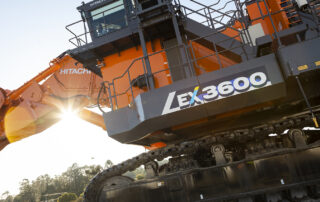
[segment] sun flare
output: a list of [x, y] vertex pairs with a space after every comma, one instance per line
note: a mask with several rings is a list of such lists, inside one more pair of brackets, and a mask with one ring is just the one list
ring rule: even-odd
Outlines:
[[61, 120], [64, 122], [75, 122], [73, 121], [78, 120], [77, 112], [71, 109], [65, 109], [67, 110], [62, 110], [61, 115]]

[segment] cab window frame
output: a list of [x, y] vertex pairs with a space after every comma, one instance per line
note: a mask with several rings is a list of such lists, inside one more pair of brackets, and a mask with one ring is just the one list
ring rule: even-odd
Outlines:
[[[88, 25], [89, 25], [92, 39], [93, 38], [99, 38], [107, 35], [110, 33], [118, 31], [128, 27], [129, 22], [128, 21], [127, 7], [125, 6], [126, 0], [113, 0], [104, 5], [95, 8], [88, 11], [87, 12], [89, 15]], [[122, 11], [123, 11], [123, 16], [121, 13], [121, 17], [115, 21], [114, 20], [108, 21], [112, 23], [109, 24], [100, 22], [99, 26], [97, 20], [104, 18], [104, 22], [107, 19], [106, 16], [111, 15], [115, 13]], [[119, 24], [111, 24], [113, 23], [120, 22]], [[100, 25], [100, 29], [99, 31], [99, 27]]]

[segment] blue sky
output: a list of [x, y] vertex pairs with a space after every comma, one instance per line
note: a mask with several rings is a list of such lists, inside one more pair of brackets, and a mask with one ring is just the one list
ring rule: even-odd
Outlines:
[[0, 40], [1, 47], [0, 52], [0, 66], [1, 70], [0, 79], [0, 86], [12, 89], [17, 87], [24, 83], [27, 79], [31, 78], [36, 74], [48, 66], [49, 61], [67, 49], [73, 48], [68, 40], [72, 35], [65, 30], [65, 26], [79, 19], [79, 13], [75, 8], [81, 4], [81, 0], [70, 0], [66, 1], [60, 0], [49, 1], [37, 0], [28, 1], [18, 0], [2, 0], [0, 10], [1, 25]]

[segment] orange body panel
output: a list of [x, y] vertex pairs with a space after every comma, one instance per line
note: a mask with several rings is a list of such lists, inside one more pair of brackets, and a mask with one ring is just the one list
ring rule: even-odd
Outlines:
[[[271, 34], [273, 33], [272, 29], [272, 25], [270, 20], [268, 17], [262, 18], [260, 17], [265, 16], [269, 15], [268, 14], [265, 6], [263, 2], [258, 2], [260, 3], [253, 3], [247, 6], [247, 10], [250, 17], [250, 19], [255, 20], [251, 23], [254, 24], [252, 25], [260, 23], [263, 29], [265, 34]], [[260, 13], [259, 6], [261, 10], [261, 12]]]
[[[262, 26], [265, 33], [266, 34], [272, 34], [274, 33], [274, 29], [272, 25], [271, 21], [268, 15], [268, 9], [270, 14], [272, 14], [272, 19], [273, 19], [276, 30], [279, 31], [286, 29], [289, 27], [289, 23], [285, 13], [284, 11], [281, 11], [280, 0], [274, 1], [268, 0], [267, 3], [268, 8], [266, 8], [265, 3], [261, 1], [258, 3], [253, 3], [247, 6], [247, 10], [253, 25], [260, 23]], [[259, 9], [260, 6], [260, 11]]]
[[217, 56], [214, 51], [211, 50], [195, 42], [192, 42], [192, 46], [194, 51], [196, 62], [195, 67], [199, 66], [199, 68], [195, 68], [196, 74], [199, 75], [208, 72], [214, 71], [220, 69], [220, 66], [218, 61], [218, 57], [219, 57], [221, 64], [223, 68], [236, 64], [235, 62], [220, 54]]
[[[143, 55], [141, 47], [139, 45], [138, 49], [132, 48], [123, 51], [119, 54], [115, 54], [105, 57], [103, 62], [106, 65], [101, 69], [104, 81], [106, 81], [106, 87], [109, 89], [112, 96], [116, 95], [116, 99], [112, 99], [114, 107], [121, 108], [128, 106], [132, 101], [132, 95], [130, 87], [130, 80], [132, 81], [146, 72], [142, 59]], [[150, 64], [155, 84], [155, 88], [159, 88], [171, 84], [172, 82], [168, 66], [166, 54], [162, 48], [159, 39], [154, 41], [153, 42], [154, 49], [152, 51], [151, 42], [147, 42], [147, 46]], [[218, 59], [215, 52], [193, 41], [192, 43], [195, 55], [195, 60], [197, 60], [197, 65], [201, 68], [195, 68], [196, 74], [198, 75], [220, 69]], [[227, 67], [236, 63], [222, 55], [218, 55], [223, 67]], [[135, 97], [140, 94], [147, 91], [147, 88], [141, 89], [137, 87], [132, 87], [133, 95]], [[114, 83], [114, 85], [109, 85], [110, 83]], [[213, 56], [206, 57], [211, 54]]]
[[281, 0], [268, 0], [267, 2], [269, 7], [271, 11], [271, 13], [273, 13], [280, 12], [271, 16], [275, 24], [277, 31], [280, 31], [289, 28], [289, 22], [285, 11], [281, 11], [285, 9], [286, 8], [282, 8], [280, 4], [282, 3]]
[[5, 101], [5, 96], [4, 92], [0, 90], [0, 109], [2, 107]]
[[[132, 94], [130, 88], [129, 72], [131, 81], [135, 79], [139, 76], [145, 73], [144, 67], [142, 59], [134, 60], [137, 58], [141, 58], [143, 55], [142, 49], [140, 46], [136, 49], [135, 47], [123, 51], [119, 54], [115, 54], [108, 56], [104, 58], [104, 62], [105, 66], [101, 69], [104, 81], [112, 83], [114, 78], [119, 78], [114, 81], [114, 87], [111, 85], [110, 89], [112, 96], [117, 95], [117, 103], [118, 109], [129, 105], [132, 101]], [[169, 73], [167, 59], [164, 51], [150, 56], [149, 57], [150, 64], [153, 75], [154, 76], [155, 88], [157, 88], [171, 84], [171, 78]], [[153, 41], [154, 50], [152, 50], [152, 46], [151, 42], [147, 42], [146, 47], [147, 45], [148, 53], [151, 54], [163, 50], [160, 43], [160, 40]], [[146, 91], [146, 89], [140, 89], [137, 87], [133, 87], [133, 92], [134, 98], [141, 93]], [[131, 68], [126, 73], [126, 71], [131, 64]], [[116, 104], [115, 98], [113, 100], [113, 104]], [[107, 83], [107, 87], [109, 87]]]
[[168, 145], [163, 142], [157, 142], [155, 143], [154, 143], [149, 146], [146, 146], [144, 147], [148, 150], [154, 150], [165, 147]]
[[239, 32], [235, 30], [242, 30], [244, 26], [238, 21], [235, 21], [234, 25], [232, 27], [235, 29], [228, 28], [223, 31], [222, 32], [222, 33], [239, 41], [241, 40], [240, 35], [239, 37]]

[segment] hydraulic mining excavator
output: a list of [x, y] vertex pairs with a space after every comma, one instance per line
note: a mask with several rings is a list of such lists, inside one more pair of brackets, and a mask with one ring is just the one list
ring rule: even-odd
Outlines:
[[[76, 48], [67, 51], [51, 62], [50, 67], [15, 91], [0, 90], [0, 143], [1, 149], [11, 143], [44, 130], [59, 120], [56, 115], [61, 110], [71, 108], [78, 111], [80, 117], [105, 129], [110, 137], [122, 143], [145, 146], [149, 151], [103, 171], [92, 179], [84, 194], [85, 201], [179, 202], [210, 201], [268, 202], [287, 201], [320, 201], [320, 133], [319, 129], [320, 109], [320, 0], [218, 0], [214, 1], [178, 0], [96, 0], [80, 5], [78, 9], [82, 19], [65, 27], [74, 36], [69, 40]], [[140, 180], [134, 180], [122, 174], [144, 165], [147, 178]], [[102, 115], [91, 112], [89, 107], [97, 107], [102, 111]], [[79, 26], [84, 31], [79, 33]]]

